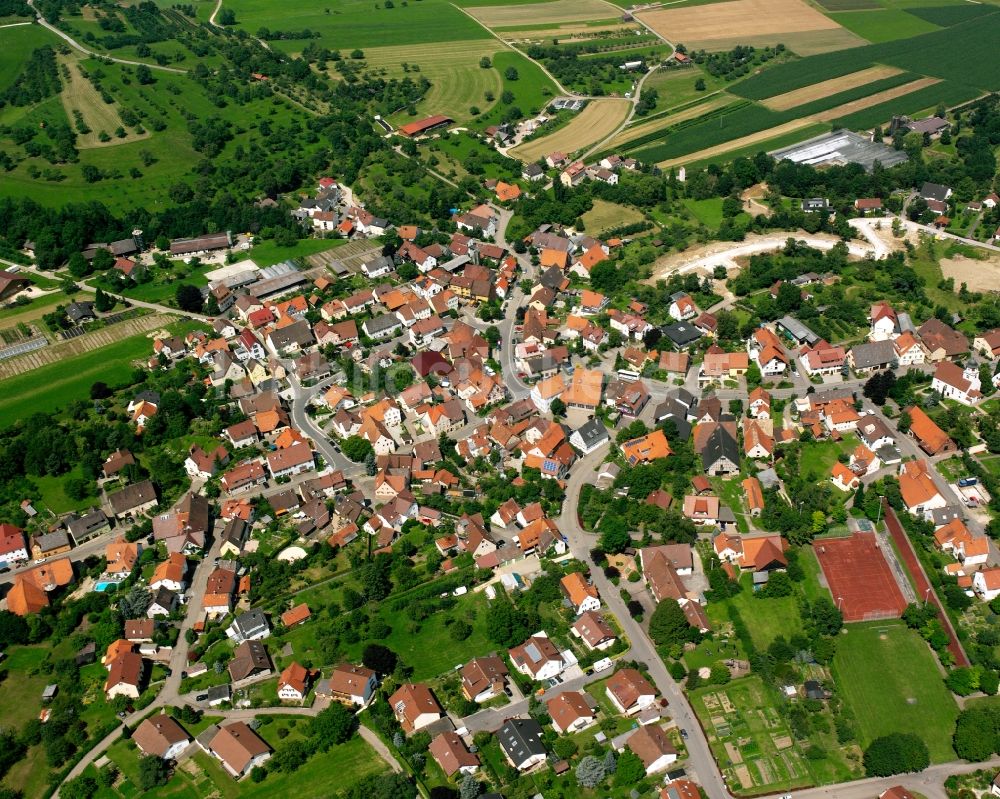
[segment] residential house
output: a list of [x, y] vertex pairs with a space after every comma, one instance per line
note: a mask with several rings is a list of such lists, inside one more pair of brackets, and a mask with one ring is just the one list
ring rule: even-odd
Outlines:
[[236, 643], [242, 643], [246, 641], [257, 641], [269, 637], [271, 630], [265, 614], [261, 611], [255, 609], [237, 616], [226, 630], [228, 637]]
[[625, 746], [639, 757], [643, 764], [647, 776], [665, 771], [672, 764], [678, 759], [678, 753], [661, 727], [654, 724], [639, 727], [626, 741]]
[[349, 705], [364, 707], [371, 701], [378, 684], [376, 672], [368, 668], [347, 663], [342, 663], [334, 668], [329, 680], [321, 682], [317, 689], [317, 695], [325, 695], [334, 700]]
[[632, 466], [642, 463], [648, 463], [660, 458], [667, 457], [672, 453], [663, 430], [657, 429], [650, 433], [635, 439], [624, 442], [621, 446], [622, 453], [627, 463]]
[[478, 770], [480, 763], [478, 755], [471, 752], [459, 735], [452, 731], [444, 731], [432, 740], [427, 749], [449, 779], [458, 774], [473, 774]]
[[443, 716], [444, 712], [428, 687], [421, 683], [404, 683], [389, 699], [389, 703], [396, 717], [406, 734], [410, 734], [432, 724]]
[[144, 675], [144, 661], [139, 654], [129, 650], [118, 654], [110, 663], [108, 667], [109, 672], [105, 684], [105, 692], [109, 702], [119, 695], [132, 699], [138, 699], [141, 691], [141, 685]]
[[589, 650], [603, 650], [611, 647], [617, 639], [615, 632], [602, 616], [593, 611], [585, 611], [571, 626], [571, 633], [582, 641]]
[[269, 676], [273, 670], [273, 665], [265, 645], [260, 640], [244, 640], [234, 649], [232, 657], [228, 665], [228, 669], [232, 683], [240, 683], [244, 681]]
[[271, 750], [267, 743], [261, 738], [244, 722], [234, 722], [225, 726], [211, 728], [197, 738], [199, 745], [207, 752], [219, 760], [227, 772], [237, 780], [246, 776], [256, 767], [266, 762], [271, 756]]
[[585, 699], [585, 695], [578, 691], [565, 691], [546, 701], [546, 709], [552, 721], [552, 725], [558, 734], [566, 734], [578, 732], [592, 725], [595, 721], [596, 714]]
[[916, 440], [923, 451], [930, 456], [934, 456], [957, 451], [957, 444], [918, 406], [913, 406], [904, 410], [910, 421], [909, 434]]
[[573, 572], [561, 578], [560, 583], [563, 592], [578, 616], [585, 612], [598, 610], [601, 606], [597, 589], [587, 581], [581, 573]]
[[542, 741], [543, 732], [541, 726], [534, 719], [513, 718], [506, 721], [496, 733], [498, 741], [508, 763], [519, 771], [526, 771], [543, 762], [547, 759], [547, 752]]
[[855, 345], [848, 353], [848, 362], [856, 374], [861, 375], [869, 374], [875, 371], [891, 368], [896, 361], [896, 349], [892, 340], [888, 339], [882, 339]]
[[504, 693], [507, 686], [508, 670], [503, 660], [497, 656], [475, 657], [460, 670], [463, 695], [470, 701], [480, 703], [488, 701]]
[[605, 688], [606, 695], [618, 711], [630, 716], [638, 714], [653, 704], [656, 698], [656, 690], [648, 680], [637, 670], [633, 668], [624, 668], [615, 672], [607, 682]]
[[277, 694], [280, 701], [302, 702], [308, 693], [313, 675], [311, 671], [297, 662], [293, 662], [284, 669], [279, 677], [277, 687]]
[[530, 677], [536, 681], [548, 680], [562, 672], [566, 664], [561, 654], [545, 632], [539, 632], [527, 639], [524, 643], [509, 650], [509, 656], [514, 667], [520, 672]]
[[902, 498], [909, 512], [914, 515], [924, 515], [933, 509], [942, 507], [947, 504], [945, 499], [939, 492], [929, 472], [928, 464], [922, 460], [916, 460], [903, 463], [899, 476], [899, 485]]
[[191, 741], [190, 735], [171, 717], [163, 712], [143, 720], [132, 734], [131, 739], [144, 755], [158, 757], [164, 760], [176, 760], [187, 748]]

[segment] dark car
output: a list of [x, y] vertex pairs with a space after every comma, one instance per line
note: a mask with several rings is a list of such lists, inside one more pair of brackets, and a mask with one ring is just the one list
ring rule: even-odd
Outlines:
[[204, 694], [200, 694], [195, 697], [196, 701], [204, 701], [208, 699], [208, 694], [206, 693], [202, 693]]

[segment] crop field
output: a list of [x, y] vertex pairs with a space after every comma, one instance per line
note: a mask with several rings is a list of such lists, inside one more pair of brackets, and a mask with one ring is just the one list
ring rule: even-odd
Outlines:
[[829, 12], [855, 11], [860, 10], [877, 9], [881, 7], [877, 0], [818, 0], [818, 4], [824, 9]]
[[852, 624], [846, 635], [839, 636], [832, 670], [840, 692], [856, 719], [862, 746], [866, 746], [872, 739], [890, 732], [914, 733], [927, 742], [932, 762], [942, 762], [952, 759], [951, 732], [958, 709], [952, 696], [944, 685], [932, 652], [917, 633], [897, 623], [882, 623]]
[[851, 47], [864, 43], [861, 39], [842, 28], [835, 22], [801, 0], [732, 0], [705, 7], [659, 9], [637, 15], [647, 24], [670, 42], [682, 42], [691, 49], [723, 50], [739, 44], [770, 45], [781, 43], [796, 53], [809, 54]]
[[625, 99], [599, 99], [589, 101], [586, 107], [573, 118], [568, 124], [551, 134], [528, 142], [513, 149], [511, 154], [526, 162], [532, 162], [553, 151], [560, 151], [569, 154], [596, 144], [612, 133], [627, 117], [631, 104]]
[[853, 100], [815, 115], [816, 119], [820, 121], [830, 121], [843, 118], [870, 108], [893, 103], [899, 99], [919, 92], [940, 82], [938, 78], [922, 78], [896, 87], [873, 93], [868, 96]]
[[494, 105], [483, 98], [488, 91], [498, 98], [503, 90], [501, 76], [496, 68], [485, 69], [479, 66], [479, 59], [484, 56], [493, 57], [496, 50], [503, 46], [497, 43], [491, 49], [489, 41], [472, 40], [464, 42], [453, 42], [445, 46], [438, 44], [368, 48], [364, 51], [366, 60], [370, 67], [385, 69], [390, 76], [400, 77], [404, 76], [403, 63], [419, 66], [421, 75], [427, 78], [433, 85], [417, 108], [419, 114], [445, 114], [457, 120], [470, 119], [469, 107], [476, 106], [485, 111]]
[[609, 6], [601, 0], [553, 0], [549, 2], [526, 4], [498, 5], [488, 5], [468, 7], [467, 11], [484, 25], [490, 28], [496, 27], [513, 28], [520, 26], [592, 21], [597, 20], [609, 20], [614, 23]]
[[[406, 3], [397, 2], [390, 8], [364, 0], [343, 0], [335, 5], [318, 3], [288, 3], [281, 0], [242, 0], [234, 5], [238, 26], [252, 34], [262, 26], [275, 30], [301, 30], [307, 28], [320, 33], [319, 44], [334, 49], [347, 49], [460, 41], [488, 38], [489, 34], [471, 18], [445, 0], [424, 0]], [[272, 42], [272, 46], [287, 52], [298, 52], [303, 46], [303, 41], [284, 40]]]
[[[878, 66], [821, 82], [766, 99], [762, 104], [775, 111], [787, 110], [854, 87], [868, 86], [869, 84], [899, 75], [903, 75], [902, 71], [894, 67]], [[900, 83], [910, 79], [904, 76]]]
[[858, 71], [877, 64], [890, 65], [920, 74], [952, 81], [986, 91], [1000, 89], [1000, 71], [995, 68], [993, 54], [1000, 35], [1000, 8], [991, 5], [988, 11], [974, 19], [937, 31], [908, 39], [874, 44], [840, 52], [822, 54], [780, 65], [740, 82], [732, 92], [751, 99], [762, 99]]
[[874, 43], [907, 38], [939, 30], [938, 26], [926, 20], [899, 9], [879, 9], [881, 10], [859, 11], [831, 14], [831, 18], [847, 29], [870, 42]]
[[948, 27], [970, 21], [995, 12], [996, 8], [985, 4], [976, 4], [965, 3], [954, 5], [945, 5], [926, 7], [908, 7], [907, 12], [939, 27]]
[[656, 141], [661, 132], [682, 122], [695, 119], [732, 103], [734, 98], [724, 93], [720, 93], [708, 98], [705, 102], [690, 106], [674, 113], [665, 114], [654, 119], [627, 127], [610, 142], [609, 148], [613, 150], [626, 145], [635, 147], [642, 143]]
[[976, 98], [981, 93], [975, 89], [948, 81], [944, 81], [905, 95], [832, 120], [836, 126], [856, 130], [866, 130], [889, 121], [894, 114], [916, 115], [920, 112], [932, 110], [942, 103], [947, 107], [957, 105]]

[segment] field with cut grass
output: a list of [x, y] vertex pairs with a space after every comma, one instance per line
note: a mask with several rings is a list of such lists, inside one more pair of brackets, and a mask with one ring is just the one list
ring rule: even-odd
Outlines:
[[839, 636], [832, 670], [840, 693], [855, 718], [861, 745], [866, 746], [872, 739], [891, 732], [913, 733], [925, 740], [933, 762], [944, 762], [954, 758], [951, 742], [953, 723], [959, 709], [945, 686], [933, 653], [917, 633], [898, 623], [874, 623], [852, 624], [844, 635]]
[[[413, 77], [413, 66], [419, 66], [419, 75], [427, 78], [432, 84], [426, 95], [416, 107], [418, 114], [443, 114], [458, 120], [471, 119], [470, 108], [475, 105], [484, 112], [491, 108], [496, 101], [486, 101], [485, 96], [488, 91], [497, 99], [502, 91], [501, 73], [494, 67], [484, 69], [478, 64], [483, 56], [492, 58], [502, 45], [494, 41], [492, 48], [487, 40], [471, 40], [450, 43], [446, 46], [437, 43], [387, 47], [365, 48], [365, 59], [370, 67], [384, 69], [389, 76], [402, 77], [407, 74]], [[407, 113], [401, 112], [394, 120], [404, 123], [413, 119], [403, 119]], [[409, 73], [402, 69], [403, 62], [410, 67]]]
[[644, 215], [635, 209], [625, 206], [599, 199], [594, 199], [592, 209], [583, 215], [585, 229], [591, 236], [599, 236], [603, 231], [640, 222], [644, 219]]
[[701, 7], [667, 7], [640, 13], [638, 17], [668, 41], [682, 42], [691, 49], [722, 50], [741, 44], [760, 46], [782, 43], [794, 52], [804, 55], [856, 46], [864, 41], [802, 0], [733, 0], [728, 2]]
[[[133, 130], [124, 128], [123, 122], [114, 104], [106, 103], [92, 83], [80, 71], [80, 60], [74, 56], [63, 56], [58, 59], [60, 64], [65, 65], [70, 78], [64, 81], [63, 90], [60, 97], [68, 119], [74, 120], [74, 111], [79, 112], [90, 133], [78, 132], [77, 145], [82, 149], [112, 146], [147, 138], [151, 135], [149, 131], [139, 134]], [[126, 135], [120, 138], [115, 131], [121, 126]], [[107, 141], [102, 141], [101, 133], [106, 134]]]
[[530, 141], [511, 150], [512, 155], [526, 162], [532, 162], [549, 153], [559, 151], [570, 154], [598, 143], [611, 133], [626, 119], [631, 105], [627, 100], [607, 99], [590, 100], [586, 107], [575, 116], [569, 123], [552, 134]]
[[875, 43], [900, 39], [904, 39], [938, 30], [938, 26], [926, 20], [899, 9], [880, 9], [830, 14], [831, 18], [847, 29], [870, 42]]
[[498, 27], [515, 28], [525, 25], [555, 24], [604, 20], [614, 23], [613, 12], [608, 5], [600, 0], [553, 0], [548, 2], [524, 4], [467, 6], [466, 10], [484, 25], [490, 28]]
[[[490, 35], [475, 21], [445, 0], [423, 0], [406, 4], [397, 1], [392, 8], [362, 0], [343, 0], [335, 5], [318, 3], [287, 3], [282, 0], [242, 0], [233, 6], [237, 16], [237, 27], [253, 34], [262, 26], [274, 30], [300, 30], [308, 28], [321, 34], [316, 42], [326, 47], [349, 51], [355, 48], [378, 47], [486, 39]], [[300, 40], [281, 40], [272, 42], [272, 46], [285, 52], [299, 52], [305, 44]]]
[[[557, 87], [538, 65], [520, 53], [512, 50], [503, 50], [496, 53], [493, 59], [494, 68], [503, 76], [508, 67], [513, 67], [517, 72], [517, 80], [512, 80], [502, 77], [502, 90], [511, 92], [513, 96], [512, 105], [518, 107], [526, 115], [540, 112], [558, 92]], [[506, 107], [503, 103], [498, 103], [488, 112], [477, 118], [477, 127], [484, 127], [499, 122]]]

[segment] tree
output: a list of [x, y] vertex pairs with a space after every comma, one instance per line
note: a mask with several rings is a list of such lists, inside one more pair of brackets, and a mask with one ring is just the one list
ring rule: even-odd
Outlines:
[[601, 534], [599, 545], [602, 551], [609, 554], [617, 554], [623, 552], [631, 543], [631, 539], [626, 522], [620, 515], [606, 514], [598, 527]]
[[994, 753], [1000, 751], [1000, 713], [994, 705], [978, 705], [962, 711], [958, 717], [953, 738], [953, 743], [956, 754], [963, 759], [976, 762], [989, 759]]
[[149, 590], [139, 586], [135, 586], [118, 601], [118, 615], [123, 620], [139, 618], [144, 617], [149, 606], [152, 600]]
[[356, 463], [364, 461], [369, 453], [375, 453], [371, 444], [365, 439], [355, 435], [344, 439], [341, 443], [341, 450], [346, 457]]
[[639, 782], [646, 776], [645, 772], [645, 768], [641, 759], [629, 749], [625, 749], [617, 758], [616, 770], [613, 783], [617, 786], [629, 786], [634, 785]]
[[175, 303], [179, 309], [192, 313], [199, 313], [203, 310], [204, 300], [200, 290], [197, 286], [186, 284], [179, 284], [175, 292]]
[[566, 415], [566, 405], [561, 399], [557, 397], [550, 403], [550, 410], [553, 416], [560, 417]]
[[96, 779], [88, 775], [83, 775], [67, 782], [60, 788], [60, 796], [64, 799], [89, 799], [96, 794], [99, 788]]
[[954, 693], [960, 696], [967, 696], [975, 692], [979, 687], [979, 681], [977, 671], [971, 668], [965, 667], [959, 667], [951, 670], [947, 676], [945, 682], [946, 686]]
[[700, 92], [706, 90], [706, 84], [703, 78], [698, 78], [695, 82], [694, 86], [695, 90]]
[[362, 662], [367, 668], [371, 669], [380, 675], [386, 675], [390, 674], [395, 670], [398, 660], [397, 655], [389, 648], [377, 643], [373, 643], [367, 645], [363, 651], [362, 656]]
[[368, 476], [374, 476], [377, 471], [377, 464], [375, 455], [373, 450], [366, 454], [365, 459], [365, 471]]
[[466, 774], [459, 785], [459, 795], [460, 799], [476, 799], [481, 793], [482, 787], [479, 781], [471, 774]]
[[166, 784], [170, 775], [169, 767], [163, 759], [155, 755], [141, 757], [139, 762], [138, 785], [144, 791], [150, 791], [159, 786]]
[[99, 312], [106, 312], [111, 310], [115, 304], [115, 300], [106, 293], [98, 286], [95, 296], [95, 309]]
[[578, 784], [586, 788], [594, 788], [602, 782], [606, 775], [606, 771], [602, 762], [596, 757], [591, 755], [587, 755], [580, 760], [575, 770], [575, 776]]
[[235, 13], [232, 9], [224, 8], [219, 11], [217, 18], [220, 25], [227, 26], [231, 26], [236, 24], [236, 17]]
[[519, 77], [518, 71], [515, 67], [511, 66], [505, 69], [504, 74], [504, 78], [509, 81], [517, 81]]
[[515, 607], [506, 594], [501, 594], [488, 607], [486, 614], [486, 633], [489, 640], [499, 646], [508, 648], [522, 643], [532, 632], [529, 625], [530, 619], [527, 613]]
[[144, 65], [141, 65], [136, 68], [136, 76], [137, 82], [141, 85], [149, 85], [155, 82], [152, 72], [148, 66]]
[[649, 627], [649, 635], [658, 646], [670, 646], [676, 644], [682, 644], [690, 640], [693, 629], [689, 624], [686, 616], [678, 603], [673, 601], [664, 601], [659, 603], [650, 618]]
[[479, 61], [479, 66], [484, 69], [488, 69], [492, 67], [491, 59], [487, 56], [482, 56]]
[[896, 375], [890, 370], [886, 370], [872, 375], [865, 384], [863, 390], [864, 396], [871, 400], [876, 406], [883, 406], [896, 381]]
[[867, 776], [884, 777], [902, 773], [922, 771], [930, 764], [929, 755], [926, 743], [915, 734], [893, 733], [874, 739], [864, 753], [863, 762]]
[[7, 610], [0, 610], [0, 648], [5, 650], [13, 645], [29, 643], [29, 626], [25, 619]]
[[349, 740], [357, 729], [359, 724], [357, 717], [345, 706], [337, 701], [318, 714], [311, 722], [311, 737], [319, 751], [326, 751], [332, 746], [342, 744]]

